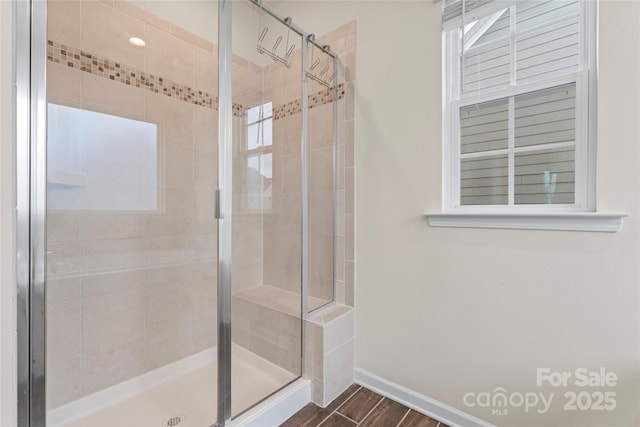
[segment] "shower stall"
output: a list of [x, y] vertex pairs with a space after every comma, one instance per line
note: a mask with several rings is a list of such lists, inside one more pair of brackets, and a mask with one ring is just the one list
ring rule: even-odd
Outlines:
[[344, 71], [337, 53], [261, 0], [216, 1], [32, 0], [17, 3], [18, 35], [18, 172], [19, 425], [24, 426], [221, 426], [246, 417], [265, 399], [299, 383], [304, 374], [305, 320], [312, 311], [333, 305], [344, 259], [344, 238], [339, 236], [341, 168], [339, 130], [345, 94]]

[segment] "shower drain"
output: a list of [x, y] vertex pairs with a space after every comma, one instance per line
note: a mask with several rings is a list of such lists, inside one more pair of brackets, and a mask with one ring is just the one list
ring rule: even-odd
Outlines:
[[177, 415], [169, 418], [165, 420], [162, 424], [163, 427], [175, 427], [183, 425], [185, 421], [186, 417], [183, 415]]

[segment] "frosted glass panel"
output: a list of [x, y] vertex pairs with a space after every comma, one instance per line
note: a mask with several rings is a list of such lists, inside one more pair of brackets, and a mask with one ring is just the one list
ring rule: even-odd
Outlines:
[[158, 206], [157, 163], [158, 151], [156, 124], [50, 103], [48, 107], [49, 124], [48, 131], [48, 199], [49, 209], [58, 210], [121, 211], [155, 211]]

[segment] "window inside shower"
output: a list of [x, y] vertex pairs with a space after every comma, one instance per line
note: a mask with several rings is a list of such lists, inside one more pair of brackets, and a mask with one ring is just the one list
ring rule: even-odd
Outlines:
[[246, 208], [251, 211], [262, 209], [272, 210], [273, 199], [273, 106], [271, 101], [264, 104], [251, 108], [247, 110], [246, 169], [247, 173], [246, 178], [247, 190]]

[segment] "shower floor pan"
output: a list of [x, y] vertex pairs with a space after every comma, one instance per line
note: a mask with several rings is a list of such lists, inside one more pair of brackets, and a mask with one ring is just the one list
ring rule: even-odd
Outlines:
[[[156, 427], [201, 427], [213, 425], [216, 421], [217, 399], [217, 367], [214, 350], [209, 350], [212, 360], [204, 364], [158, 383], [142, 391], [71, 418], [73, 411], [79, 409], [79, 402], [73, 402], [65, 407], [57, 409], [56, 419], [66, 417], [66, 421], [50, 423], [60, 427], [135, 427], [151, 426]], [[232, 350], [232, 413], [238, 414], [296, 379], [295, 375], [260, 357], [235, 343]]]

